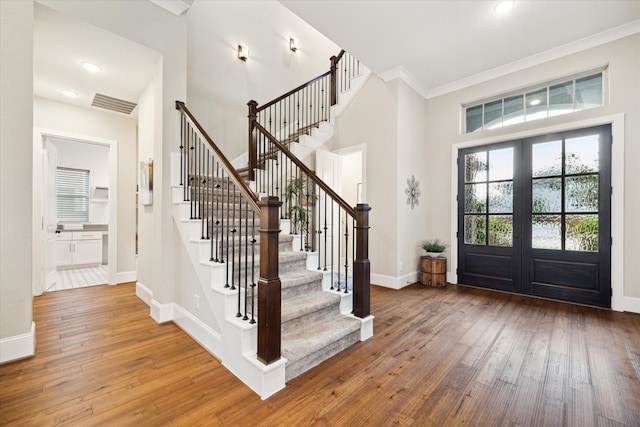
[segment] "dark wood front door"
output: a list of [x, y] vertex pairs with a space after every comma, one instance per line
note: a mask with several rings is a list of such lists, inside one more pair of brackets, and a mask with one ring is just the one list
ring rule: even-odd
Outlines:
[[460, 150], [458, 161], [459, 194], [458, 199], [458, 283], [473, 285], [605, 307], [610, 307], [610, 269], [611, 129], [608, 125], [598, 127]]

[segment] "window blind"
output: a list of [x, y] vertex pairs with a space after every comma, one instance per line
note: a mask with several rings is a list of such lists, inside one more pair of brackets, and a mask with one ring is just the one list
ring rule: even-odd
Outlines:
[[58, 221], [63, 222], [88, 222], [89, 218], [89, 170], [75, 169], [70, 168], [58, 167], [56, 175], [56, 187], [57, 213]]

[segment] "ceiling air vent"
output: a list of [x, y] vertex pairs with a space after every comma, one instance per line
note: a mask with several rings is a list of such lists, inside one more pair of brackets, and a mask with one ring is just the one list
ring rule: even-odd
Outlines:
[[135, 108], [138, 104], [127, 101], [107, 96], [102, 94], [96, 93], [94, 97], [91, 106], [97, 107], [113, 111], [126, 114], [130, 114]]

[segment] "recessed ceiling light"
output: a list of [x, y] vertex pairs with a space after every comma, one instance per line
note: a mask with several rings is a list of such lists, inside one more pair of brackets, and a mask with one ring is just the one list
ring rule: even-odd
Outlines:
[[93, 72], [98, 72], [102, 71], [102, 67], [94, 63], [86, 61], [81, 62], [82, 65], [85, 70]]
[[538, 105], [542, 102], [541, 101], [540, 99], [535, 99], [531, 101], [530, 102], [530, 106], [533, 106]]
[[66, 96], [70, 98], [75, 98], [79, 96], [79, 94], [73, 91], [69, 90], [62, 90], [61, 93]]
[[498, 2], [494, 8], [494, 12], [500, 14], [506, 13], [508, 11], [513, 7], [514, 2], [509, 0], [504, 0], [506, 1], [502, 1]]

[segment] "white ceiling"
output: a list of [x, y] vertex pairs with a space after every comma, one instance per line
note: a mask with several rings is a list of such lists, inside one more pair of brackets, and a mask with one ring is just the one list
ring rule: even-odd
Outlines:
[[640, 0], [568, 1], [516, 0], [512, 9], [504, 15], [493, 13], [497, 1], [467, 1], [349, 0], [331, 1], [309, 0], [279, 0], [283, 5], [306, 21], [338, 45], [350, 52], [383, 78], [403, 77], [425, 97], [434, 96], [513, 71], [565, 54], [625, 35], [640, 31]]
[[[640, 31], [640, 0], [570, 1], [515, 1], [515, 7], [506, 15], [496, 15], [492, 10], [497, 1], [423, 1], [349, 0], [331, 1], [279, 0], [283, 5], [305, 20], [334, 42], [360, 59], [375, 72], [386, 78], [403, 77], [426, 98], [532, 64], [532, 60], [543, 61], [554, 51], [574, 50], [603, 37], [594, 35], [608, 31], [609, 38]], [[160, 54], [101, 29], [69, 17], [36, 2], [34, 24], [34, 95], [90, 108], [94, 93], [98, 93], [137, 103], [139, 96], [154, 76]], [[80, 66], [83, 59], [97, 63], [104, 69], [99, 73], [89, 73]], [[81, 96], [71, 100], [60, 93], [64, 89], [73, 90]]]
[[[36, 3], [34, 15], [34, 95], [89, 108], [96, 92], [112, 97], [136, 103], [140, 95], [155, 75], [160, 54], [147, 48], [86, 23], [76, 20], [42, 5]], [[89, 61], [100, 65], [103, 70], [97, 73], [87, 72], [81, 65], [81, 61]], [[79, 94], [79, 98], [66, 98], [60, 91], [65, 89], [71, 90]]]

